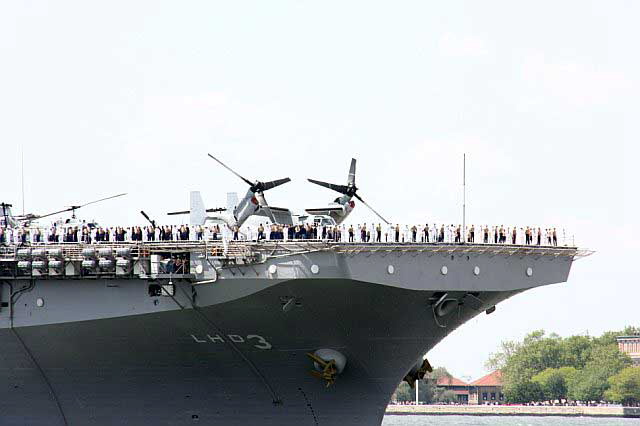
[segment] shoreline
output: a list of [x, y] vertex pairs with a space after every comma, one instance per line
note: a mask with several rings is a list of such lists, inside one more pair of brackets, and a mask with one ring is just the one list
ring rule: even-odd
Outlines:
[[611, 417], [640, 418], [640, 407], [592, 406], [517, 406], [495, 405], [389, 405], [384, 415], [458, 415], [481, 416], [548, 416], [581, 417]]

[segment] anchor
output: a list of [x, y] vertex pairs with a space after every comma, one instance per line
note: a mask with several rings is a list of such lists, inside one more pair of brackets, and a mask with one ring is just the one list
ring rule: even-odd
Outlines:
[[315, 369], [310, 371], [311, 375], [326, 382], [326, 387], [329, 387], [335, 383], [337, 376], [341, 374], [346, 364], [346, 357], [339, 352], [331, 349], [321, 349], [311, 353], [305, 353], [314, 363]]
[[415, 388], [415, 384], [417, 380], [422, 380], [427, 372], [432, 372], [433, 368], [427, 359], [425, 358], [419, 368], [417, 363], [403, 379], [412, 389]]

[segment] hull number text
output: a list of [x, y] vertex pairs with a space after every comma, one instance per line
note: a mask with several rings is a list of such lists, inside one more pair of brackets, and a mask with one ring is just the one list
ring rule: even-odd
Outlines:
[[245, 337], [239, 335], [231, 334], [224, 336], [218, 334], [198, 336], [191, 334], [191, 338], [197, 343], [201, 344], [206, 343], [224, 343], [228, 341], [235, 343], [247, 343], [258, 349], [264, 350], [268, 350], [272, 348], [272, 345], [263, 337], [259, 335], [253, 334], [248, 335]]

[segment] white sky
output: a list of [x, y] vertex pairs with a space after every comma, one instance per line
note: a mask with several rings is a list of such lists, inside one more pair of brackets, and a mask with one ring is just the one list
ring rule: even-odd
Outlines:
[[[290, 175], [294, 182], [268, 193], [269, 204], [297, 209], [325, 205], [335, 194], [305, 182], [307, 176], [343, 184], [352, 155], [358, 159], [357, 181], [363, 198], [394, 222], [461, 222], [461, 156], [467, 152], [467, 223], [554, 225], [574, 232], [579, 245], [597, 250], [595, 256], [576, 262], [568, 283], [529, 291], [500, 305], [492, 316], [482, 315], [458, 329], [429, 355], [433, 364], [446, 366], [455, 376], [476, 378], [484, 373], [483, 363], [502, 339], [517, 338], [538, 327], [564, 335], [588, 332], [594, 334], [639, 323], [636, 237], [640, 75], [638, 48], [640, 5], [637, 1], [445, 2], [252, 2], [26, 1], [2, 3], [0, 18], [0, 198], [20, 206], [20, 150], [25, 152], [26, 211], [40, 213], [126, 191], [129, 196], [85, 208], [82, 215], [105, 224], [141, 222], [140, 208], [163, 221], [165, 211], [188, 208], [188, 191], [201, 189], [208, 207], [225, 205], [227, 191], [245, 192], [245, 185], [205, 156], [213, 152], [248, 178], [269, 180]], [[353, 222], [373, 221], [371, 214], [359, 205], [352, 216]]]

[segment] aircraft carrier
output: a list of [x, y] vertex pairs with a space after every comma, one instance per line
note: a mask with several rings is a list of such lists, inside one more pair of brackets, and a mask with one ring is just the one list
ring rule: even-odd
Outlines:
[[425, 243], [339, 243], [324, 241], [237, 242], [233, 241], [165, 241], [161, 242], [34, 244], [28, 246], [6, 245], [0, 248], [0, 424], [5, 425], [348, 425], [380, 425], [392, 392], [403, 378], [418, 375], [416, 363], [451, 331], [480, 313], [491, 312], [498, 303], [527, 289], [566, 281], [574, 259], [590, 253], [573, 247], [545, 247], [516, 245]]

